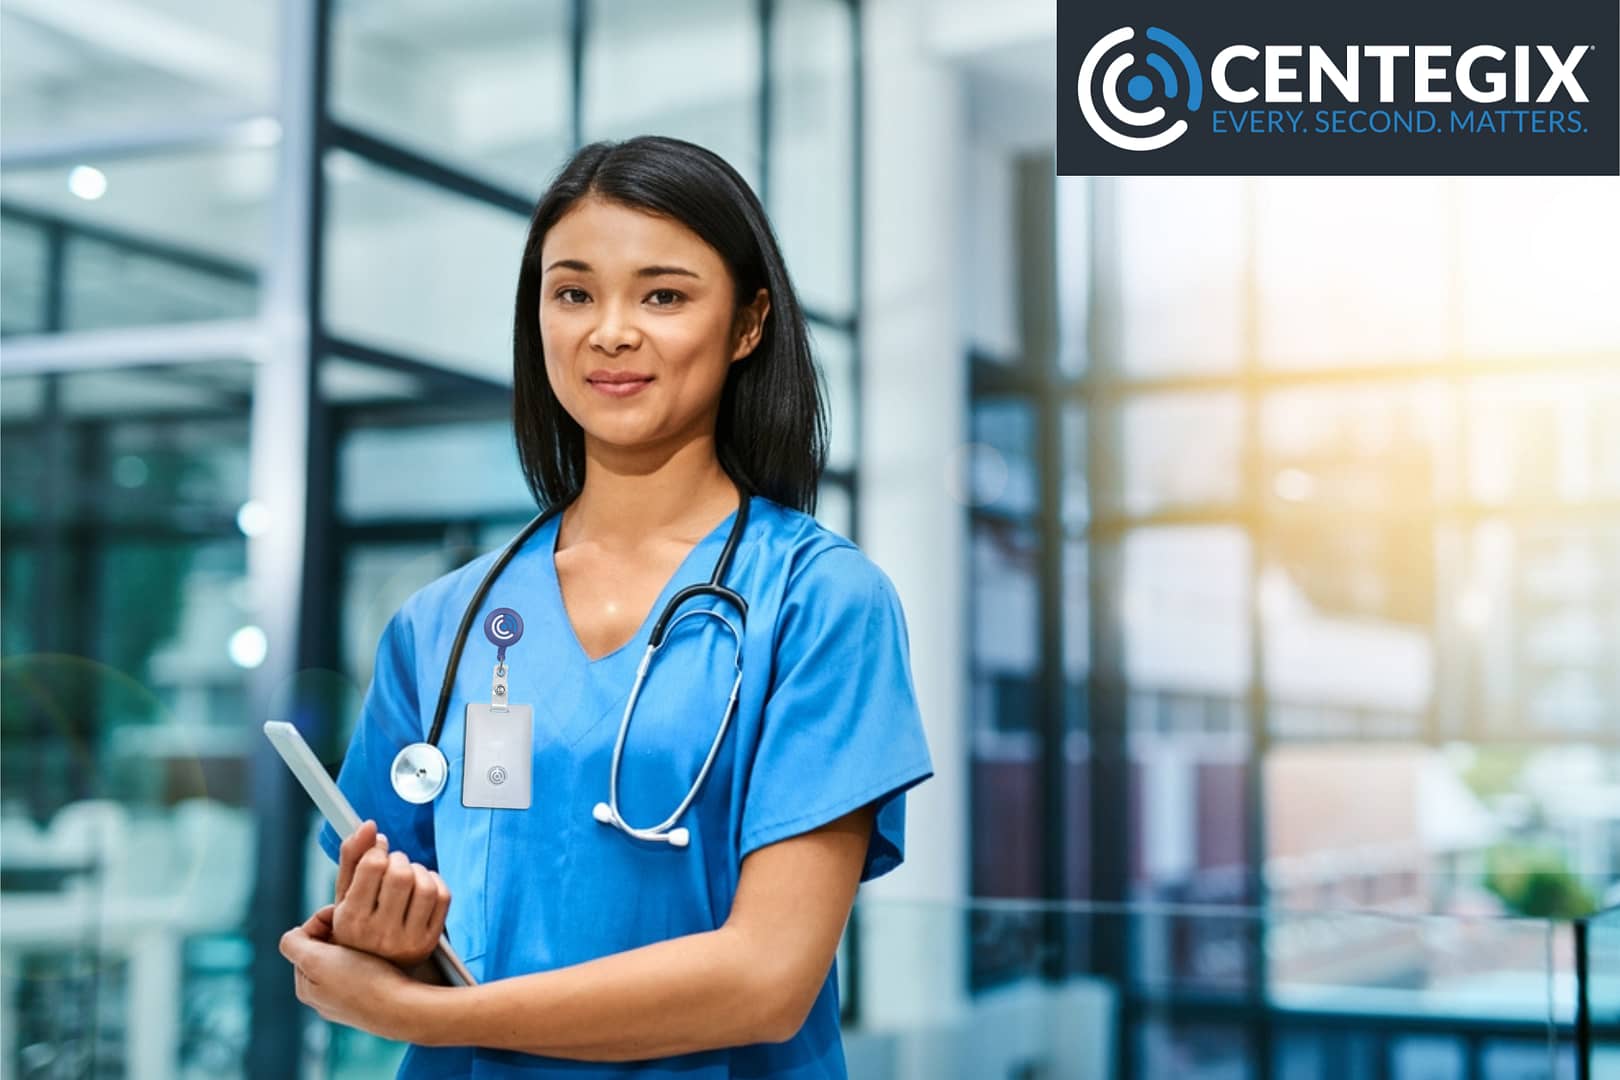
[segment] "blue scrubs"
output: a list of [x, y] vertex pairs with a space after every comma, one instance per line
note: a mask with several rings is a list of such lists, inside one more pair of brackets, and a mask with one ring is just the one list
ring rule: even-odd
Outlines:
[[[446, 931], [481, 983], [571, 965], [671, 938], [718, 928], [728, 917], [744, 857], [762, 847], [814, 829], [872, 802], [878, 813], [861, 880], [882, 876], [903, 861], [904, 791], [933, 774], [909, 670], [907, 628], [893, 585], [853, 544], [801, 513], [756, 496], [726, 583], [749, 602], [738, 709], [703, 788], [679, 823], [692, 833], [688, 849], [637, 840], [592, 819], [592, 807], [607, 798], [611, 757], [623, 709], [656, 617], [679, 588], [708, 580], [736, 515], [729, 516], [690, 552], [629, 643], [592, 662], [566, 618], [553, 559], [560, 516], [538, 529], [494, 584], [468, 636], [440, 744], [450, 762], [447, 787], [434, 803], [418, 806], [400, 800], [391, 787], [388, 767], [400, 747], [426, 737], [453, 637], [465, 607], [497, 553], [488, 553], [413, 594], [387, 626], [378, 649], [374, 676], [337, 782], [362, 817], [374, 818], [394, 848], [441, 873], [453, 893]], [[732, 635], [711, 618], [683, 619], [654, 660], [630, 725], [619, 780], [620, 811], [630, 825], [647, 828], [664, 820], [682, 800], [712, 744], [734, 676]], [[794, 1039], [636, 1063], [587, 1063], [470, 1047], [409, 1049], [400, 1077], [678, 1077], [699, 1080], [739, 1077], [845, 1077], [835, 970], [830, 971], [806, 1023]], [[496, 607], [513, 607], [525, 621], [524, 638], [508, 652], [510, 700], [534, 706], [533, 799], [529, 810], [468, 809], [461, 802], [464, 709], [469, 701], [489, 702], [494, 650], [478, 629]], [[690, 603], [737, 619], [726, 603], [705, 598]], [[340, 840], [328, 825], [319, 840], [335, 861]]]

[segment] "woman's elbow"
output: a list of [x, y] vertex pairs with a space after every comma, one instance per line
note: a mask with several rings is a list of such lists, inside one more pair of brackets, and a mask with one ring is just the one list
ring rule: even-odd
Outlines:
[[774, 978], [761, 999], [771, 1004], [762, 1022], [761, 1042], [784, 1043], [794, 1038], [803, 1027], [819, 995], [825, 976], [812, 982], [801, 972], [781, 974]]
[[807, 951], [778, 936], [749, 936], [746, 946], [735, 951], [742, 977], [737, 988], [741, 1000], [736, 1016], [747, 1017], [746, 1026], [753, 1042], [786, 1043], [799, 1033], [824, 989], [832, 964], [832, 956], [806, 955]]

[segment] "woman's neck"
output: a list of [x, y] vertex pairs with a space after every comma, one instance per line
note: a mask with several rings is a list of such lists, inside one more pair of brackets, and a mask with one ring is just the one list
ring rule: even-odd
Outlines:
[[632, 546], [653, 536], [699, 540], [738, 505], [737, 487], [719, 464], [712, 437], [695, 438], [669, 451], [649, 452], [641, 448], [632, 453], [596, 443], [587, 436], [585, 480], [580, 494], [564, 515], [562, 547], [582, 538], [614, 547]]

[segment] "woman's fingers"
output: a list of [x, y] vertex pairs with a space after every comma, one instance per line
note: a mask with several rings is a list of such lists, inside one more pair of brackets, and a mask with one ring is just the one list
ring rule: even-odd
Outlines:
[[342, 901], [352, 881], [355, 868], [361, 856], [374, 845], [378, 834], [376, 823], [368, 818], [354, 833], [341, 842], [334, 901]]
[[391, 857], [377, 844], [359, 857], [344, 903], [352, 914], [368, 914], [375, 909], [383, 880]]
[[[382, 840], [356, 858], [346, 893], [334, 908], [323, 909], [332, 925], [331, 940], [399, 962], [406, 960], [414, 962], [430, 952], [442, 932], [450, 897], [448, 887], [437, 873], [411, 861], [402, 851], [386, 853]], [[312, 925], [307, 928], [318, 938], [320, 928]]]
[[435, 942], [443, 931], [451, 898], [450, 890], [439, 874], [435, 871], [433, 877], [437, 893], [434, 918], [431, 929]]
[[327, 904], [313, 913], [303, 925], [303, 931], [314, 940], [327, 941], [332, 941], [335, 904]]
[[432, 872], [420, 864], [411, 864], [414, 880], [404, 919], [407, 936], [414, 940], [419, 940], [425, 936], [431, 925], [438, 894]]
[[382, 877], [377, 899], [376, 920], [387, 932], [403, 928], [407, 909], [416, 881], [412, 863], [403, 852], [395, 851], [387, 857], [387, 865]]

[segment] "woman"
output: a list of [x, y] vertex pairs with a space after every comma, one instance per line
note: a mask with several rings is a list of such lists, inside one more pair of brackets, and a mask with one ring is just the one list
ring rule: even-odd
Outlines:
[[[711, 152], [675, 139], [648, 137], [582, 148], [537, 205], [524, 250], [515, 306], [514, 421], [522, 469], [540, 505], [563, 508], [524, 540], [481, 604], [454, 682], [440, 743], [450, 763], [442, 795], [422, 805], [404, 801], [389, 781], [396, 752], [428, 732], [457, 625], [496, 554], [488, 554], [417, 592], [389, 622], [339, 783], [367, 824], [342, 845], [328, 826], [320, 840], [339, 866], [336, 900], [282, 939], [302, 999], [332, 1020], [412, 1044], [400, 1076], [842, 1077], [844, 1069], [833, 958], [859, 882], [892, 870], [903, 858], [904, 791], [932, 774], [909, 673], [904, 619], [890, 581], [851, 544], [809, 517], [825, 455], [822, 406], [803, 316], [760, 203], [735, 171]], [[521, 617], [524, 634], [505, 650], [507, 702], [532, 706], [532, 797], [509, 809], [465, 762], [466, 717], [487, 715], [498, 642], [476, 631], [502, 607]], [[638, 693], [630, 694], [660, 614], [684, 587], [706, 582], [737, 534], [723, 581], [746, 605], [746, 614], [711, 593], [681, 601]], [[425, 964], [442, 926], [480, 985], [431, 985]]]

